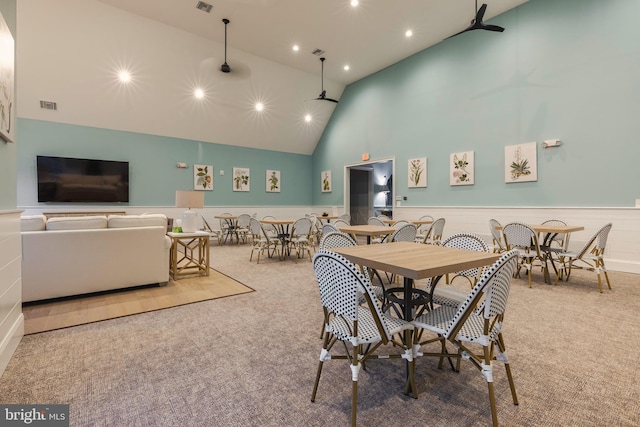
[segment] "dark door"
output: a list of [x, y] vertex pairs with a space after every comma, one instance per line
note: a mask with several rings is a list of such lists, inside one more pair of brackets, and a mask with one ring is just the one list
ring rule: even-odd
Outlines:
[[372, 196], [371, 181], [372, 183], [371, 171], [367, 170], [350, 169], [350, 208], [349, 212], [351, 216], [351, 221], [352, 225], [358, 225], [367, 224], [367, 220], [371, 216]]

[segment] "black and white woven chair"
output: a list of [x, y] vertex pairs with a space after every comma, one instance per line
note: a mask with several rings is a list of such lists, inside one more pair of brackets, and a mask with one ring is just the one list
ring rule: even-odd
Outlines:
[[[383, 227], [387, 225], [383, 222], [383, 220], [378, 217], [370, 217], [367, 221], [367, 225], [378, 226]], [[383, 243], [386, 239], [389, 236], [385, 235], [380, 235], [382, 236], [372, 236], [370, 240], [370, 244], [374, 244]]]
[[608, 288], [611, 289], [611, 287], [604, 261], [604, 253], [609, 233], [612, 227], [611, 222], [599, 229], [579, 251], [573, 252], [566, 251], [558, 253], [559, 260], [562, 264], [562, 268], [558, 269], [558, 274], [555, 283], [561, 278], [563, 272], [566, 272], [566, 280], [568, 280], [572, 269], [583, 269], [596, 272], [597, 276], [600, 294], [603, 292], [601, 273], [604, 273]]
[[337, 247], [344, 247], [357, 246], [357, 242], [348, 234], [337, 231], [332, 231], [322, 236], [321, 241], [320, 239], [319, 249], [323, 249], [330, 250]]
[[416, 242], [421, 243], [425, 241], [433, 223], [434, 219], [432, 216], [428, 215], [424, 215], [419, 218], [419, 220], [430, 220], [431, 222], [432, 223], [421, 224], [417, 226], [417, 229]]
[[[483, 268], [473, 268], [446, 275], [445, 283], [440, 282], [433, 290], [431, 286], [433, 279], [428, 279], [427, 284], [426, 291], [431, 294], [431, 298], [432, 304], [443, 305], [447, 305], [456, 308], [464, 301], [469, 292], [477, 282], [481, 275]], [[488, 253], [491, 252], [489, 246], [480, 236], [469, 233], [458, 233], [447, 238], [442, 242], [442, 246], [447, 247], [475, 251]], [[459, 279], [464, 282], [462, 287], [458, 286]]]
[[324, 224], [323, 223], [321, 230], [323, 236], [331, 232], [340, 232], [340, 231], [334, 224], [328, 223]]
[[[416, 391], [413, 379], [414, 362], [411, 343], [407, 343], [405, 339], [414, 328], [412, 323], [383, 314], [374, 295], [368, 275], [363, 273], [349, 261], [337, 253], [321, 250], [313, 256], [314, 271], [318, 282], [320, 297], [325, 316], [325, 331], [311, 401], [315, 401], [324, 362], [337, 359], [347, 359], [350, 363], [350, 377], [352, 385], [352, 399], [351, 426], [356, 427], [359, 373], [363, 363], [371, 359], [387, 360], [396, 359], [407, 359], [411, 385]], [[401, 348], [404, 352], [387, 354], [378, 356], [376, 352], [381, 346], [392, 343], [394, 348]], [[343, 342], [346, 352], [332, 353], [333, 345], [339, 341]], [[359, 303], [363, 296], [366, 304]]]
[[506, 246], [504, 242], [503, 235], [501, 230], [502, 226], [498, 221], [494, 219], [489, 219], [489, 225], [491, 236], [492, 236], [493, 252], [502, 253], [506, 251]]
[[252, 261], [253, 254], [256, 250], [258, 252], [257, 263], [259, 264], [261, 254], [266, 250], [268, 257], [272, 257], [277, 250], [279, 258], [281, 258], [280, 251], [279, 253], [280, 240], [276, 239], [272, 239], [267, 235], [260, 222], [254, 218], [250, 218], [250, 231], [252, 235], [252, 249], [250, 257], [250, 261]]
[[446, 220], [443, 218], [439, 218], [433, 222], [430, 227], [427, 231], [421, 243], [439, 245], [441, 241]]
[[289, 246], [289, 251], [295, 251], [296, 256], [295, 259], [297, 264], [297, 258], [303, 258], [307, 253], [310, 261], [312, 255], [311, 251], [313, 246], [312, 241], [313, 236], [312, 231], [313, 222], [310, 218], [304, 217], [296, 220], [293, 224], [290, 237], [287, 242]]
[[[416, 354], [441, 358], [438, 366], [442, 367], [443, 357], [457, 357], [459, 371], [460, 359], [469, 360], [487, 380], [493, 425], [498, 425], [493, 379], [493, 363], [498, 360], [504, 364], [514, 404], [518, 404], [516, 392], [502, 334], [506, 306], [512, 277], [518, 262], [518, 253], [514, 250], [506, 253], [489, 268], [485, 272], [473, 289], [458, 308], [442, 305], [412, 321], [418, 330], [433, 332], [438, 336], [416, 345], [420, 346], [435, 342], [441, 342], [441, 351], [437, 353], [419, 353], [416, 348]], [[457, 355], [448, 352], [446, 347], [448, 341], [457, 349]]]
[[505, 225], [503, 228], [503, 234], [505, 243], [507, 250], [517, 249], [520, 261], [516, 273], [518, 274], [522, 265], [526, 268], [528, 276], [529, 287], [532, 287], [532, 273], [534, 262], [539, 261], [545, 278], [547, 277], [547, 260], [546, 253], [542, 251], [539, 245], [537, 234], [529, 225], [517, 222], [513, 222]]

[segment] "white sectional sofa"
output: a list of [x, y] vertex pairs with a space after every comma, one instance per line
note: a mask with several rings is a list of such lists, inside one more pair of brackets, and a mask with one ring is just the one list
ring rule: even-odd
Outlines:
[[158, 283], [162, 285], [169, 281], [169, 256], [171, 241], [167, 234], [167, 217], [161, 214], [134, 215], [59, 217], [46, 219], [44, 215], [26, 216], [21, 217], [22, 255], [22, 278], [23, 302], [34, 301]]

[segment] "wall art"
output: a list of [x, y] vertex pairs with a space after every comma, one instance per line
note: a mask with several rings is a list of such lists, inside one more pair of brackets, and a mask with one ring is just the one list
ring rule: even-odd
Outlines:
[[281, 188], [280, 171], [274, 170], [266, 170], [266, 192], [280, 192]]
[[13, 142], [13, 138], [15, 133], [15, 116], [16, 112], [14, 98], [14, 39], [1, 13], [0, 16], [0, 138], [8, 142]]
[[469, 185], [474, 185], [474, 151], [468, 151], [466, 152], [454, 153], [450, 154], [450, 186]]
[[537, 146], [536, 142], [507, 146], [505, 146], [505, 183], [511, 183], [537, 181]]
[[233, 191], [237, 191], [246, 192], [250, 191], [250, 168], [239, 168], [233, 167]]
[[408, 187], [410, 188], [427, 187], [427, 157], [422, 158], [408, 159]]
[[202, 190], [213, 191], [213, 165], [198, 165], [194, 164], [194, 190]]
[[322, 192], [331, 192], [332, 190], [332, 186], [331, 171], [330, 170], [321, 172], [321, 180]]

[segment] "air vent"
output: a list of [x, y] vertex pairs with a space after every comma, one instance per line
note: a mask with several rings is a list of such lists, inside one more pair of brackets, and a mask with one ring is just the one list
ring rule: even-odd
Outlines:
[[202, 1], [198, 1], [196, 8], [203, 11], [207, 13], [210, 13], [212, 9], [213, 6], [210, 4], [206, 3]]
[[312, 51], [312, 54], [319, 56], [323, 55], [325, 52], [324, 50], [318, 49], [314, 49], [316, 50]]
[[40, 103], [40, 106], [42, 109], [57, 110], [57, 103], [55, 102], [47, 101], [43, 101], [41, 99]]

